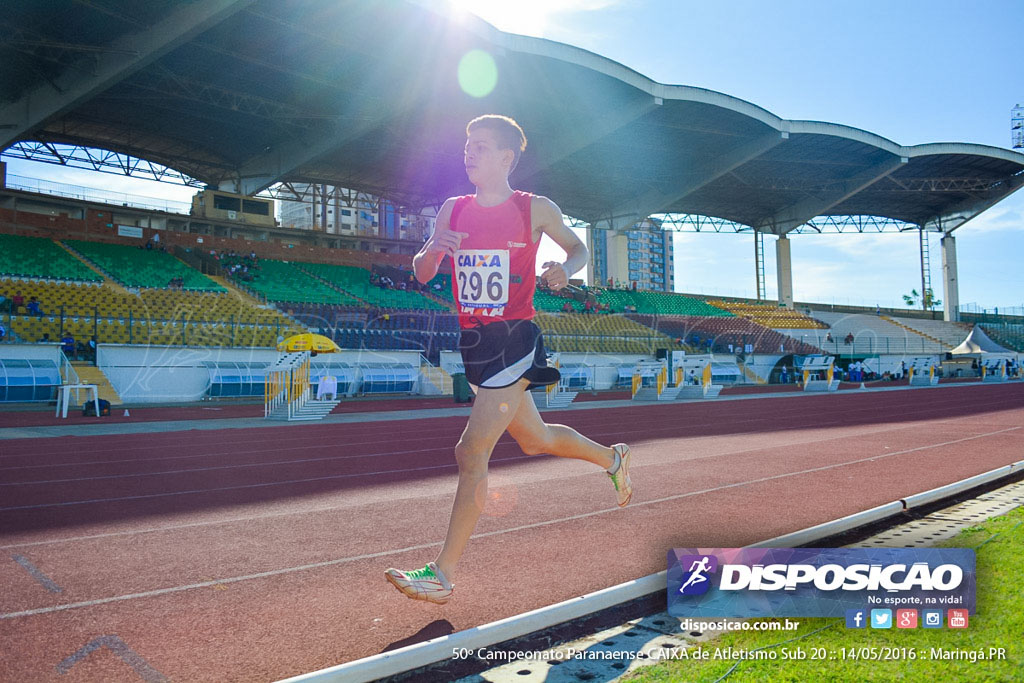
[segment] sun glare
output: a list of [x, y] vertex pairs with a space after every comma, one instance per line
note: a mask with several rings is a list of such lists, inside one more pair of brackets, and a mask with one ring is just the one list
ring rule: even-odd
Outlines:
[[548, 17], [552, 13], [552, 8], [557, 2], [538, 0], [448, 0], [455, 8], [474, 14], [504, 32], [540, 37], [544, 35]]

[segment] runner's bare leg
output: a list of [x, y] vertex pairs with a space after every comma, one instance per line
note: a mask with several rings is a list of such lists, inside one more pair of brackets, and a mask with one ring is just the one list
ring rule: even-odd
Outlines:
[[555, 456], [579, 459], [593, 463], [605, 469], [611, 468], [614, 463], [614, 452], [612, 448], [603, 446], [584, 436], [571, 427], [558, 424], [548, 424], [543, 421], [534, 402], [532, 394], [526, 391], [526, 395], [520, 404], [514, 418], [507, 428], [509, 433], [516, 441], [524, 453], [528, 455], [550, 454]]
[[448, 530], [443, 547], [436, 560], [436, 564], [450, 582], [454, 582], [455, 567], [464, 550], [484, 507], [487, 491], [488, 462], [495, 445], [517, 413], [527, 393], [525, 389], [529, 384], [529, 380], [521, 379], [516, 384], [500, 389], [480, 389], [477, 393], [467, 425], [455, 449], [455, 454], [459, 469], [459, 479]]

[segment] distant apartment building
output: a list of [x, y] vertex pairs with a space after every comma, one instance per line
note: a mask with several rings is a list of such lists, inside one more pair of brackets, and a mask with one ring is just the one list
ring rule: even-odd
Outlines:
[[588, 230], [588, 246], [591, 255], [590, 282], [597, 286], [607, 286], [611, 283], [617, 283], [622, 287], [633, 288], [633, 282], [638, 290], [674, 292], [674, 270], [672, 232], [663, 230], [660, 221], [647, 218], [622, 231]]
[[319, 186], [294, 184], [295, 191], [308, 198], [304, 201], [292, 201], [281, 199], [279, 203], [279, 218], [281, 226], [304, 230], [315, 230], [338, 235], [372, 237], [389, 240], [423, 242], [432, 230], [434, 216], [405, 213], [390, 203], [361, 193], [343, 191], [323, 193]]

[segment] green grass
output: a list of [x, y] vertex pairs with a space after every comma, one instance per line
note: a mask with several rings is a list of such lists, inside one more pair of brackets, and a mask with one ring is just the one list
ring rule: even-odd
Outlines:
[[[971, 615], [967, 630], [930, 629], [898, 630], [847, 629], [842, 619], [790, 619], [800, 621], [799, 631], [731, 632], [699, 646], [702, 650], [731, 647], [742, 651], [768, 647], [778, 652], [778, 660], [763, 661], [712, 660], [708, 661], [679, 660], [647, 666], [621, 680], [631, 683], [677, 682], [714, 682], [724, 677], [735, 664], [727, 682], [768, 681], [772, 683], [816, 681], [919, 681], [930, 683], [957, 681], [1024, 681], [1024, 511], [1024, 507], [967, 529], [938, 547], [976, 548], [977, 596], [976, 613]], [[841, 658], [844, 648], [907, 648], [924, 654], [915, 660], [883, 661], [855, 661]], [[1006, 660], [952, 661], [932, 661], [928, 658], [931, 648], [990, 652], [988, 648], [1005, 648]], [[836, 659], [811, 661], [810, 654], [813, 648], [822, 648]], [[782, 661], [782, 651], [793, 654], [799, 649], [808, 654], [808, 660]]]

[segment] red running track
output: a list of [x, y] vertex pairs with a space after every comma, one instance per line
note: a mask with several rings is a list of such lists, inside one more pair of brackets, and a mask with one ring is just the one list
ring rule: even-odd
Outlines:
[[433, 558], [445, 531], [456, 475], [451, 449], [464, 424], [464, 418], [0, 441], [0, 640], [5, 644], [0, 673], [2, 681], [277, 680], [499, 619], [663, 570], [666, 549], [676, 546], [742, 546], [879, 505], [1020, 460], [1024, 451], [1024, 384], [660, 405], [547, 414], [607, 443], [623, 440], [634, 445], [635, 501], [618, 510], [607, 477], [587, 463], [523, 455], [506, 436], [494, 451], [487, 508], [460, 567], [454, 600], [443, 607], [408, 601], [383, 580], [386, 566], [413, 567]]

